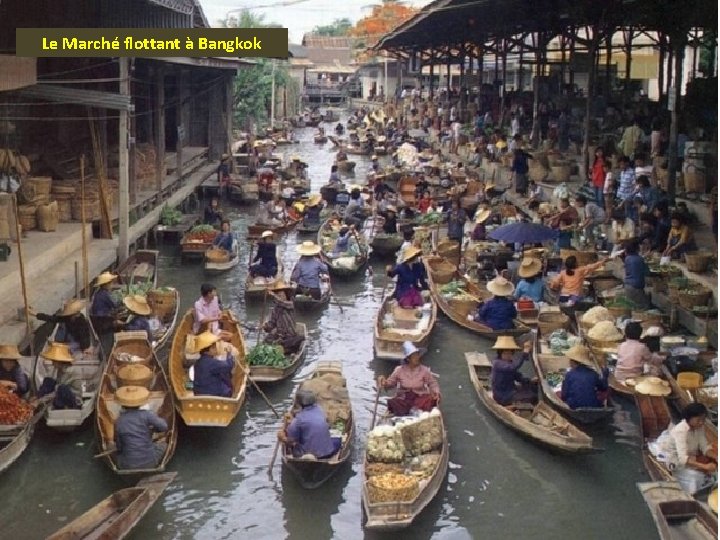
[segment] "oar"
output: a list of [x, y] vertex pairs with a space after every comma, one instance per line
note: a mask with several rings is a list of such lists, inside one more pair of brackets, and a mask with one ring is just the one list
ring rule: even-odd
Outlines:
[[371, 424], [371, 428], [374, 427], [376, 419], [377, 411], [379, 400], [380, 394], [382, 390], [382, 387], [379, 383], [378, 386], [375, 399], [374, 404], [373, 414]]
[[266, 307], [268, 293], [268, 289], [266, 285], [264, 293], [262, 309], [261, 310], [261, 315], [260, 320], [258, 325], [257, 334], [256, 346], [260, 345], [259, 344], [264, 322]]
[[277, 418], [281, 417], [270, 401], [266, 395], [260, 388], [254, 380], [250, 377], [250, 373], [249, 369], [242, 364], [236, 364], [242, 368], [247, 378], [248, 379], [270, 408]]
[[281, 443], [280, 439], [277, 439], [275, 447], [272, 456], [268, 469], [268, 474], [271, 479], [272, 477], [272, 472], [273, 468], [278, 452]]

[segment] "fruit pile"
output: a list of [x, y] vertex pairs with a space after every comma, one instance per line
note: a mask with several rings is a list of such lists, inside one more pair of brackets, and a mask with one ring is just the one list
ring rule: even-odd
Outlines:
[[0, 387], [0, 425], [17, 425], [25, 423], [33, 414], [33, 407], [28, 403], [24, 401], [14, 393]]

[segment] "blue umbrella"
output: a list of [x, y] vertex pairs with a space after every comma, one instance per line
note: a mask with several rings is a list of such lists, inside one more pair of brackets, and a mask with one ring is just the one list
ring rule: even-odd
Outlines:
[[558, 235], [558, 231], [541, 224], [517, 222], [505, 225], [499, 227], [490, 232], [488, 236], [492, 239], [508, 243], [532, 244], [557, 239]]

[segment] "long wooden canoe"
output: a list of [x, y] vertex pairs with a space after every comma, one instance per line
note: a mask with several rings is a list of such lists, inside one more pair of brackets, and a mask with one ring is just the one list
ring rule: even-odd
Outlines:
[[280, 235], [290, 231], [296, 227], [302, 220], [298, 220], [289, 219], [284, 225], [276, 226], [265, 224], [257, 224], [249, 225], [248, 228], [247, 239], [259, 239], [264, 231], [270, 230], [275, 235]]
[[[690, 393], [679, 385], [676, 379], [667, 367], [668, 366], [662, 365], [662, 376], [669, 384], [672, 391], [671, 398], [671, 402], [676, 410], [681, 413], [691, 403], [695, 401]], [[705, 425], [705, 430], [709, 441], [718, 441], [718, 427], [708, 418], [706, 418]]]
[[514, 404], [513, 408], [508, 408], [497, 403], [492, 395], [491, 385], [492, 365], [486, 355], [481, 353], [470, 352], [465, 354], [471, 381], [481, 401], [488, 410], [492, 414], [501, 422], [532, 441], [552, 449], [570, 453], [587, 453], [595, 451], [592, 438], [569, 422], [542, 401], [534, 406], [522, 403]]
[[152, 283], [152, 288], [156, 288], [158, 279], [158, 267], [159, 251], [142, 249], [136, 251], [122, 264], [117, 268], [118, 282], [121, 286], [127, 287], [138, 282], [148, 282]]
[[219, 274], [227, 271], [235, 267], [239, 262], [239, 242], [234, 238], [232, 245], [227, 261], [213, 261], [209, 260], [206, 253], [204, 268], [205, 273], [213, 275]]
[[[320, 258], [328, 267], [329, 272], [334, 276], [339, 277], [350, 277], [355, 275], [363, 269], [367, 263], [369, 258], [369, 247], [363, 234], [356, 233], [354, 237], [359, 249], [359, 254], [352, 258], [350, 265], [340, 264], [344, 262], [340, 258], [332, 258], [332, 250], [334, 243], [338, 236], [337, 231], [334, 231], [328, 219], [319, 230], [317, 240], [319, 246], [321, 247]], [[347, 256], [342, 259], [350, 259]]]
[[704, 540], [717, 539], [718, 523], [717, 517], [707, 505], [696, 500], [682, 489], [678, 482], [648, 482], [646, 483], [638, 483], [637, 486], [649, 508], [658, 531], [661, 540], [677, 540], [681, 539]]
[[[449, 449], [447, 433], [441, 415], [443, 441], [435, 467], [430, 476], [419, 481], [420, 487], [418, 495], [413, 499], [409, 501], [371, 502], [368, 487], [368, 477], [366, 473], [369, 463], [366, 456], [364, 463], [364, 474], [362, 494], [362, 504], [366, 519], [364, 526], [366, 530], [374, 530], [385, 531], [403, 529], [409, 527], [417, 517], [437, 495], [446, 477], [449, 459]], [[371, 431], [378, 424], [374, 424], [369, 427]]]
[[475, 284], [467, 279], [456, 270], [452, 279], [464, 283], [466, 292], [479, 300], [461, 312], [444, 298], [440, 291], [441, 285], [436, 284], [433, 279], [431, 269], [431, 262], [442, 258], [437, 257], [424, 257], [423, 260], [426, 266], [429, 287], [434, 300], [445, 315], [458, 325], [477, 334], [482, 337], [493, 340], [500, 336], [518, 336], [530, 332], [530, 328], [516, 319], [514, 329], [500, 330], [494, 330], [486, 325], [467, 319], [468, 314], [473, 314], [477, 311], [477, 307], [482, 300], [489, 297], [489, 293], [481, 289]]
[[273, 383], [286, 379], [294, 374], [303, 363], [307, 349], [308, 334], [306, 325], [303, 323], [296, 323], [295, 327], [298, 334], [305, 337], [298, 352], [288, 356], [289, 362], [285, 368], [279, 368], [267, 366], [250, 366], [250, 379], [258, 383]]
[[[421, 315], [421, 309], [404, 309], [396, 305], [392, 291], [385, 297], [376, 317], [374, 329], [374, 349], [376, 358], [400, 361], [404, 360], [403, 341], [411, 341], [417, 348], [427, 350], [431, 334], [437, 319], [437, 304], [431, 296], [428, 300], [431, 306], [429, 317]], [[393, 317], [395, 328], [386, 328], [384, 323], [386, 315]], [[426, 326], [422, 321], [427, 322]], [[421, 317], [416, 316], [420, 313]]]
[[143, 479], [134, 487], [118, 490], [50, 536], [45, 540], [92, 540], [105, 539], [120, 540], [125, 538], [153, 505], [176, 476], [175, 471], [151, 476]]
[[255, 299], [263, 297], [266, 290], [274, 285], [277, 281], [283, 277], [284, 269], [282, 261], [278, 260], [278, 267], [275, 275], [272, 279], [264, 278], [253, 278], [249, 272], [246, 279], [245, 292], [246, 298], [251, 298]]
[[114, 449], [114, 427], [122, 408], [115, 398], [115, 392], [119, 386], [117, 374], [123, 364], [118, 355], [122, 353], [127, 353], [143, 358], [142, 363], [152, 370], [153, 377], [148, 386], [150, 393], [148, 408], [168, 423], [168, 430], [161, 438], [167, 445], [164, 453], [157, 466], [151, 469], [119, 469], [115, 453], [110, 453], [103, 458], [114, 473], [122, 475], [143, 474], [163, 472], [167, 464], [174, 454], [178, 435], [177, 430], [173, 396], [164, 370], [150, 344], [144, 331], [137, 332], [124, 332], [115, 335], [115, 344], [106, 364], [97, 398], [96, 431], [98, 446], [101, 452], [107, 452]]
[[233, 396], [228, 398], [213, 396], [195, 396], [192, 390], [192, 383], [190, 369], [199, 356], [194, 350], [193, 333], [194, 311], [191, 307], [184, 316], [174, 336], [168, 362], [171, 385], [177, 410], [186, 425], [208, 427], [226, 427], [233, 421], [242, 406], [246, 395], [247, 375], [248, 371], [244, 338], [238, 321], [231, 310], [223, 310], [219, 328], [231, 334], [230, 342], [238, 351], [232, 376]]
[[[46, 425], [54, 429], [65, 431], [73, 430], [81, 426], [95, 409], [97, 392], [99, 387], [104, 367], [103, 351], [99, 340], [91, 323], [91, 345], [89, 351], [75, 355], [75, 361], [69, 366], [65, 368], [66, 373], [71, 372], [76, 381], [73, 385], [74, 389], [80, 397], [82, 406], [78, 409], [56, 409], [51, 405], [46, 408]], [[36, 387], [40, 388], [45, 377], [54, 377], [56, 371], [52, 362], [44, 359], [41, 352], [36, 358], [34, 376]], [[55, 341], [57, 333], [60, 329], [60, 324], [56, 324], [43, 348], [43, 353], [49, 346], [50, 342]], [[87, 310], [83, 310], [83, 314], [87, 319]]]
[[634, 393], [635, 400], [640, 416], [642, 440], [642, 458], [648, 474], [653, 481], [673, 481], [672, 474], [664, 463], [658, 461], [648, 448], [648, 443], [655, 441], [659, 436], [669, 425], [673, 420], [665, 397], [659, 396], [652, 396]]
[[[355, 432], [355, 427], [351, 403], [348, 395], [347, 407], [349, 418], [343, 422], [344, 426], [340, 450], [330, 458], [324, 459], [318, 459], [314, 457], [294, 457], [291, 446], [282, 444], [282, 463], [299, 481], [303, 488], [314, 489], [322, 485], [348, 461], [352, 452]], [[315, 369], [308, 379], [308, 381], [330, 375], [336, 380], [342, 379], [343, 386], [346, 387], [346, 382], [343, 375], [341, 362], [333, 361], [321, 361], [316, 364]], [[318, 395], [317, 404], [323, 409], [323, 397]], [[330, 423], [334, 425], [333, 418], [327, 418]], [[303, 387], [302, 383], [299, 388]]]
[[293, 299], [294, 306], [297, 311], [309, 312], [319, 310], [328, 305], [332, 296], [332, 285], [330, 284], [323, 290], [321, 289], [321, 299], [316, 299], [308, 295], [295, 293]]
[[[566, 373], [570, 368], [570, 360], [563, 355], [545, 354], [541, 352], [540, 338], [533, 340], [534, 349], [532, 359], [540, 384], [541, 393], [545, 401], [550, 404], [552, 408], [569, 418], [583, 424], [589, 424], [610, 418], [614, 412], [614, 408], [607, 405], [600, 407], [584, 407], [573, 409], [559, 397], [546, 378], [548, 374], [554, 372]], [[600, 367], [595, 363], [594, 370], [600, 373]]]

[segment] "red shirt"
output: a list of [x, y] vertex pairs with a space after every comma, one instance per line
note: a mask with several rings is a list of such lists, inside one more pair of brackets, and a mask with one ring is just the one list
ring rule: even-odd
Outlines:
[[432, 199], [430, 198], [422, 198], [418, 203], [418, 211], [425, 214], [432, 203]]
[[593, 186], [599, 188], [603, 188], [605, 181], [605, 167], [604, 163], [602, 159], [596, 159], [592, 167], [591, 174], [591, 178]]

